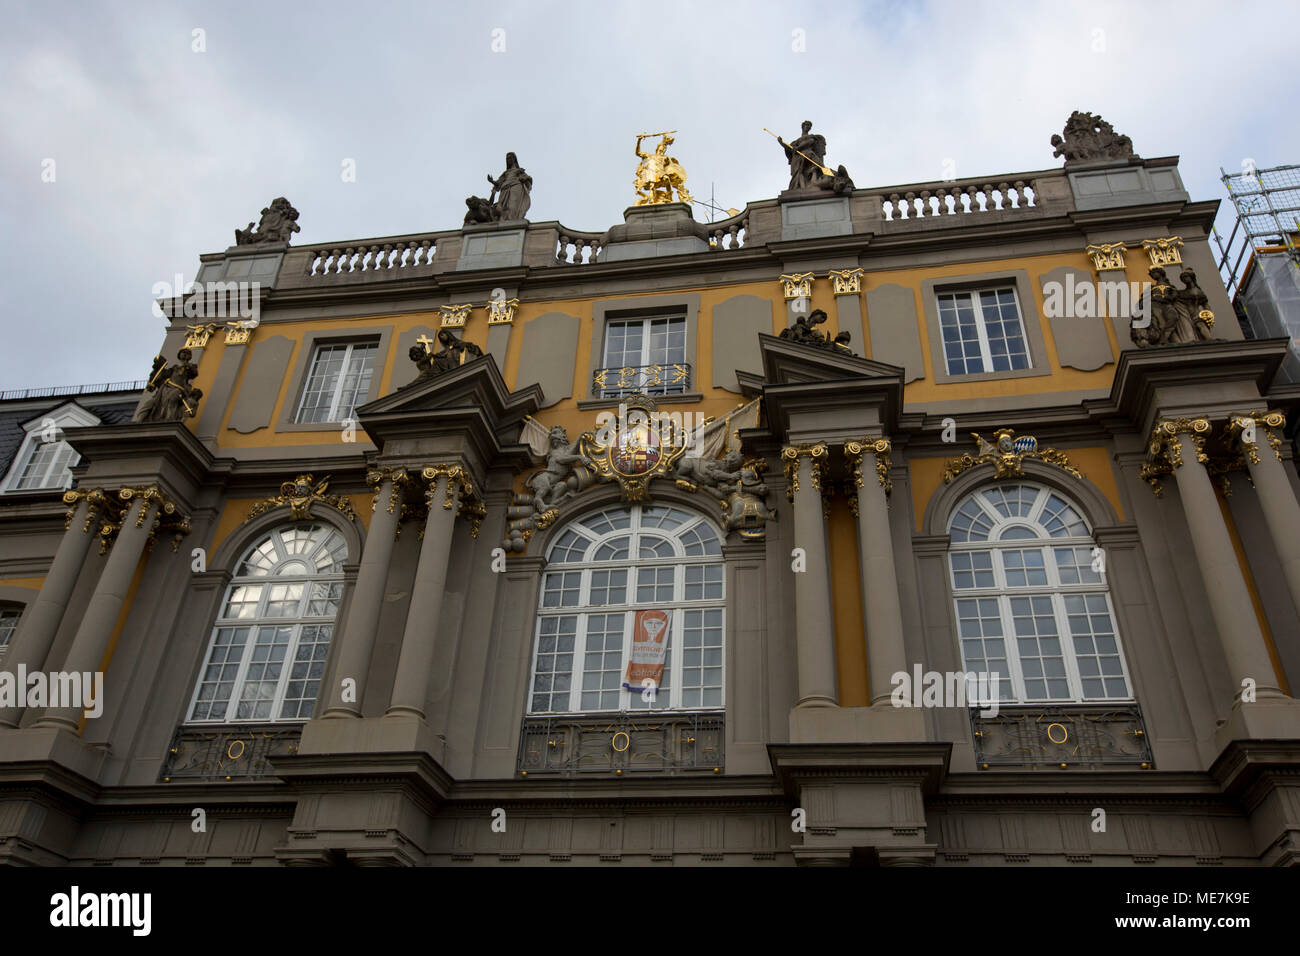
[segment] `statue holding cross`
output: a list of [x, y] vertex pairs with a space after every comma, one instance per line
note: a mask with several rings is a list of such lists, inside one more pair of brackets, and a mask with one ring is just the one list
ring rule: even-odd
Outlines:
[[443, 328], [437, 333], [437, 343], [443, 347], [436, 352], [433, 350], [434, 340], [423, 334], [415, 340], [417, 344], [412, 345], [408, 353], [409, 357], [416, 365], [419, 372], [416, 381], [420, 381], [429, 377], [452, 370], [475, 358], [481, 357], [484, 352], [475, 344], [461, 341], [450, 329]]

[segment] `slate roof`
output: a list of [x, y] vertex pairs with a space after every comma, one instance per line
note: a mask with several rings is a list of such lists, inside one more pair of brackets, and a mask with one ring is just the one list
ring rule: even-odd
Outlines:
[[131, 421], [141, 390], [124, 391], [71, 396], [65, 395], [32, 400], [0, 401], [0, 479], [7, 473], [25, 437], [24, 424], [70, 402], [75, 402], [107, 424], [119, 424]]

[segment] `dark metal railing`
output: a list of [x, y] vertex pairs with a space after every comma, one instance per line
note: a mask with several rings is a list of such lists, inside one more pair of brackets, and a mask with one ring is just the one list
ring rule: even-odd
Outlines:
[[0, 400], [16, 400], [73, 395], [80, 395], [143, 390], [148, 381], [145, 380], [95, 384], [48, 387], [0, 391]]
[[685, 363], [669, 363], [634, 367], [630, 366], [598, 369], [593, 376], [593, 396], [597, 398], [613, 398], [636, 393], [655, 395], [684, 394], [691, 387], [692, 367]]
[[274, 758], [296, 753], [302, 732], [302, 723], [273, 723], [233, 725], [183, 725], [177, 728], [160, 774], [162, 782], [177, 780], [248, 780], [275, 776], [271, 763]]
[[970, 714], [977, 765], [982, 769], [1000, 766], [1063, 765], [1067, 767], [1080, 766], [1137, 765], [1147, 769], [1153, 766], [1153, 757], [1140, 709], [1136, 704], [1096, 705], [1092, 704], [1034, 705], [1002, 705], [996, 716], [983, 716], [978, 708], [972, 706]]

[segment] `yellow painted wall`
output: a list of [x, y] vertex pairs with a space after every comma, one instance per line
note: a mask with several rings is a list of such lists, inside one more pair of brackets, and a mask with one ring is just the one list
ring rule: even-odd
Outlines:
[[869, 706], [871, 701], [862, 602], [856, 519], [843, 497], [832, 500], [831, 513], [827, 531], [830, 554], [833, 616], [837, 671], [838, 698], [840, 706]]
[[[904, 399], [910, 403], [1107, 388], [1113, 373], [1113, 364], [1091, 372], [1060, 368], [1050, 323], [1041, 318], [1044, 306], [1038, 276], [1062, 265], [1091, 270], [1091, 262], [1082, 251], [960, 264], [869, 272], [864, 279], [866, 290], [891, 282], [914, 290], [919, 335], [927, 376], [906, 386]], [[933, 361], [940, 356], [939, 344], [928, 342], [921, 291], [922, 280], [1024, 268], [1030, 277], [1052, 375], [937, 385], [933, 378]], [[582, 322], [574, 365], [573, 396], [545, 410], [538, 416], [546, 425], [563, 424], [572, 436], [593, 426], [596, 413], [579, 411], [576, 402], [589, 396], [588, 372], [593, 341], [594, 304], [648, 295], [643, 289], [621, 295], [526, 301], [519, 304], [506, 355], [504, 377], [511, 389], [521, 384], [517, 380], [525, 325], [542, 314], [558, 311], [577, 316]], [[696, 292], [701, 298], [696, 354], [690, 358], [694, 369], [693, 389], [704, 396], [695, 406], [672, 405], [671, 409], [718, 417], [734, 408], [740, 396], [716, 387], [711, 378], [713, 307], [734, 296], [748, 294], [771, 302], [774, 335], [785, 326], [786, 306], [776, 274], [769, 280], [705, 288], [686, 286], [661, 293]], [[288, 369], [295, 370], [301, 358], [302, 340], [307, 332], [342, 327], [353, 329], [393, 327], [390, 347], [379, 370], [381, 395], [389, 394], [396, 364], [410, 360], [395, 347], [401, 334], [419, 325], [437, 329], [441, 321], [438, 313], [423, 311], [358, 318], [331, 318], [262, 325], [254, 334], [252, 345], [256, 349], [259, 339], [281, 334], [297, 342]], [[225, 411], [217, 443], [226, 448], [308, 445], [328, 441], [328, 432], [312, 431], [277, 432], [274, 425], [243, 436], [227, 428], [233, 401]], [[825, 310], [830, 318], [824, 328], [831, 336], [840, 331], [831, 283], [824, 276], [814, 281], [810, 307]], [[197, 385], [209, 392], [226, 345], [218, 332], [203, 351]], [[477, 303], [463, 332], [465, 340], [487, 348], [487, 310]], [[271, 421], [278, 422], [294, 397], [288, 394], [290, 383], [287, 373], [275, 402]], [[868, 342], [854, 342], [855, 349], [870, 357], [870, 320], [862, 296]], [[1137, 282], [1145, 278], [1138, 256], [1130, 255], [1129, 278]], [[234, 387], [237, 396], [250, 363], [247, 357]], [[1108, 329], [1113, 351], [1118, 355], [1118, 345]]]
[[[215, 527], [209, 551], [214, 553], [227, 538], [234, 534], [239, 533], [247, 518], [249, 510], [258, 503], [258, 499], [246, 498], [233, 498], [225, 501]], [[372, 514], [371, 507], [372, 496], [365, 494], [352, 494], [345, 497], [350, 501], [358, 522], [362, 527], [368, 530]], [[349, 561], [354, 563], [360, 560], [360, 555], [349, 555]], [[313, 506], [326, 509], [328, 505]]]
[[30, 577], [26, 578], [0, 578], [0, 585], [27, 588], [33, 589], [38, 591], [43, 585], [44, 577]]

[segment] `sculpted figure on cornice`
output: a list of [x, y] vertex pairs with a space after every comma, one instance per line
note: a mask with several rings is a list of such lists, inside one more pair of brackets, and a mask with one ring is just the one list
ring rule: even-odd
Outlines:
[[146, 386], [146, 393], [132, 418], [132, 422], [171, 422], [195, 416], [202, 391], [192, 386], [192, 380], [198, 376], [198, 366], [191, 361], [192, 354], [189, 348], [183, 348], [178, 351], [176, 364], [168, 365], [161, 354], [155, 357], [149, 380]]
[[293, 233], [301, 231], [297, 221], [299, 213], [284, 196], [273, 199], [269, 206], [261, 210], [261, 217], [257, 227], [250, 221], [246, 230], [235, 229], [236, 246], [278, 243], [288, 243]]
[[472, 195], [466, 199], [467, 211], [464, 221], [465, 225], [495, 222], [524, 220], [531, 204], [531, 190], [533, 180], [519, 164], [515, 152], [507, 152], [506, 157], [506, 168], [500, 176], [487, 175], [488, 182], [493, 186], [488, 199]]
[[826, 140], [823, 135], [811, 133], [813, 122], [805, 120], [801, 125], [801, 135], [792, 142], [788, 143], [778, 136], [778, 142], [782, 145], [790, 168], [789, 190], [822, 189], [830, 191], [837, 195], [847, 195], [856, 187], [843, 164], [833, 171], [824, 163]]
[[1131, 339], [1138, 348], [1195, 343], [1212, 339], [1214, 317], [1208, 306], [1208, 298], [1199, 286], [1193, 268], [1185, 268], [1179, 275], [1184, 287], [1178, 290], [1170, 282], [1164, 269], [1157, 266], [1148, 271], [1152, 281], [1149, 304], [1149, 323], [1140, 326], [1136, 320], [1131, 328]]
[[816, 328], [826, 322], [828, 317], [825, 311], [818, 309], [807, 315], [797, 315], [793, 325], [781, 331], [779, 337], [796, 343], [850, 355], [855, 354], [850, 347], [851, 335], [848, 331], [842, 331], [832, 338]]
[[416, 365], [419, 372], [416, 381], [452, 370], [467, 362], [484, 354], [477, 345], [460, 340], [448, 329], [443, 329], [438, 332], [437, 339], [442, 348], [436, 352], [430, 350], [431, 340], [419, 341], [409, 349], [408, 356]]
[[1076, 110], [1071, 114], [1063, 130], [1064, 137], [1059, 134], [1052, 135], [1050, 143], [1054, 148], [1054, 157], [1064, 157], [1067, 162], [1122, 158], [1134, 156], [1133, 143], [1127, 135], [1117, 134], [1112, 125], [1097, 115]]
[[550, 447], [547, 455], [545, 468], [531, 476], [526, 483], [533, 491], [533, 507], [536, 514], [541, 515], [565, 499], [591, 484], [595, 476], [595, 465], [582, 449], [583, 437], [570, 443], [565, 427], [557, 425], [551, 428], [549, 434]]

